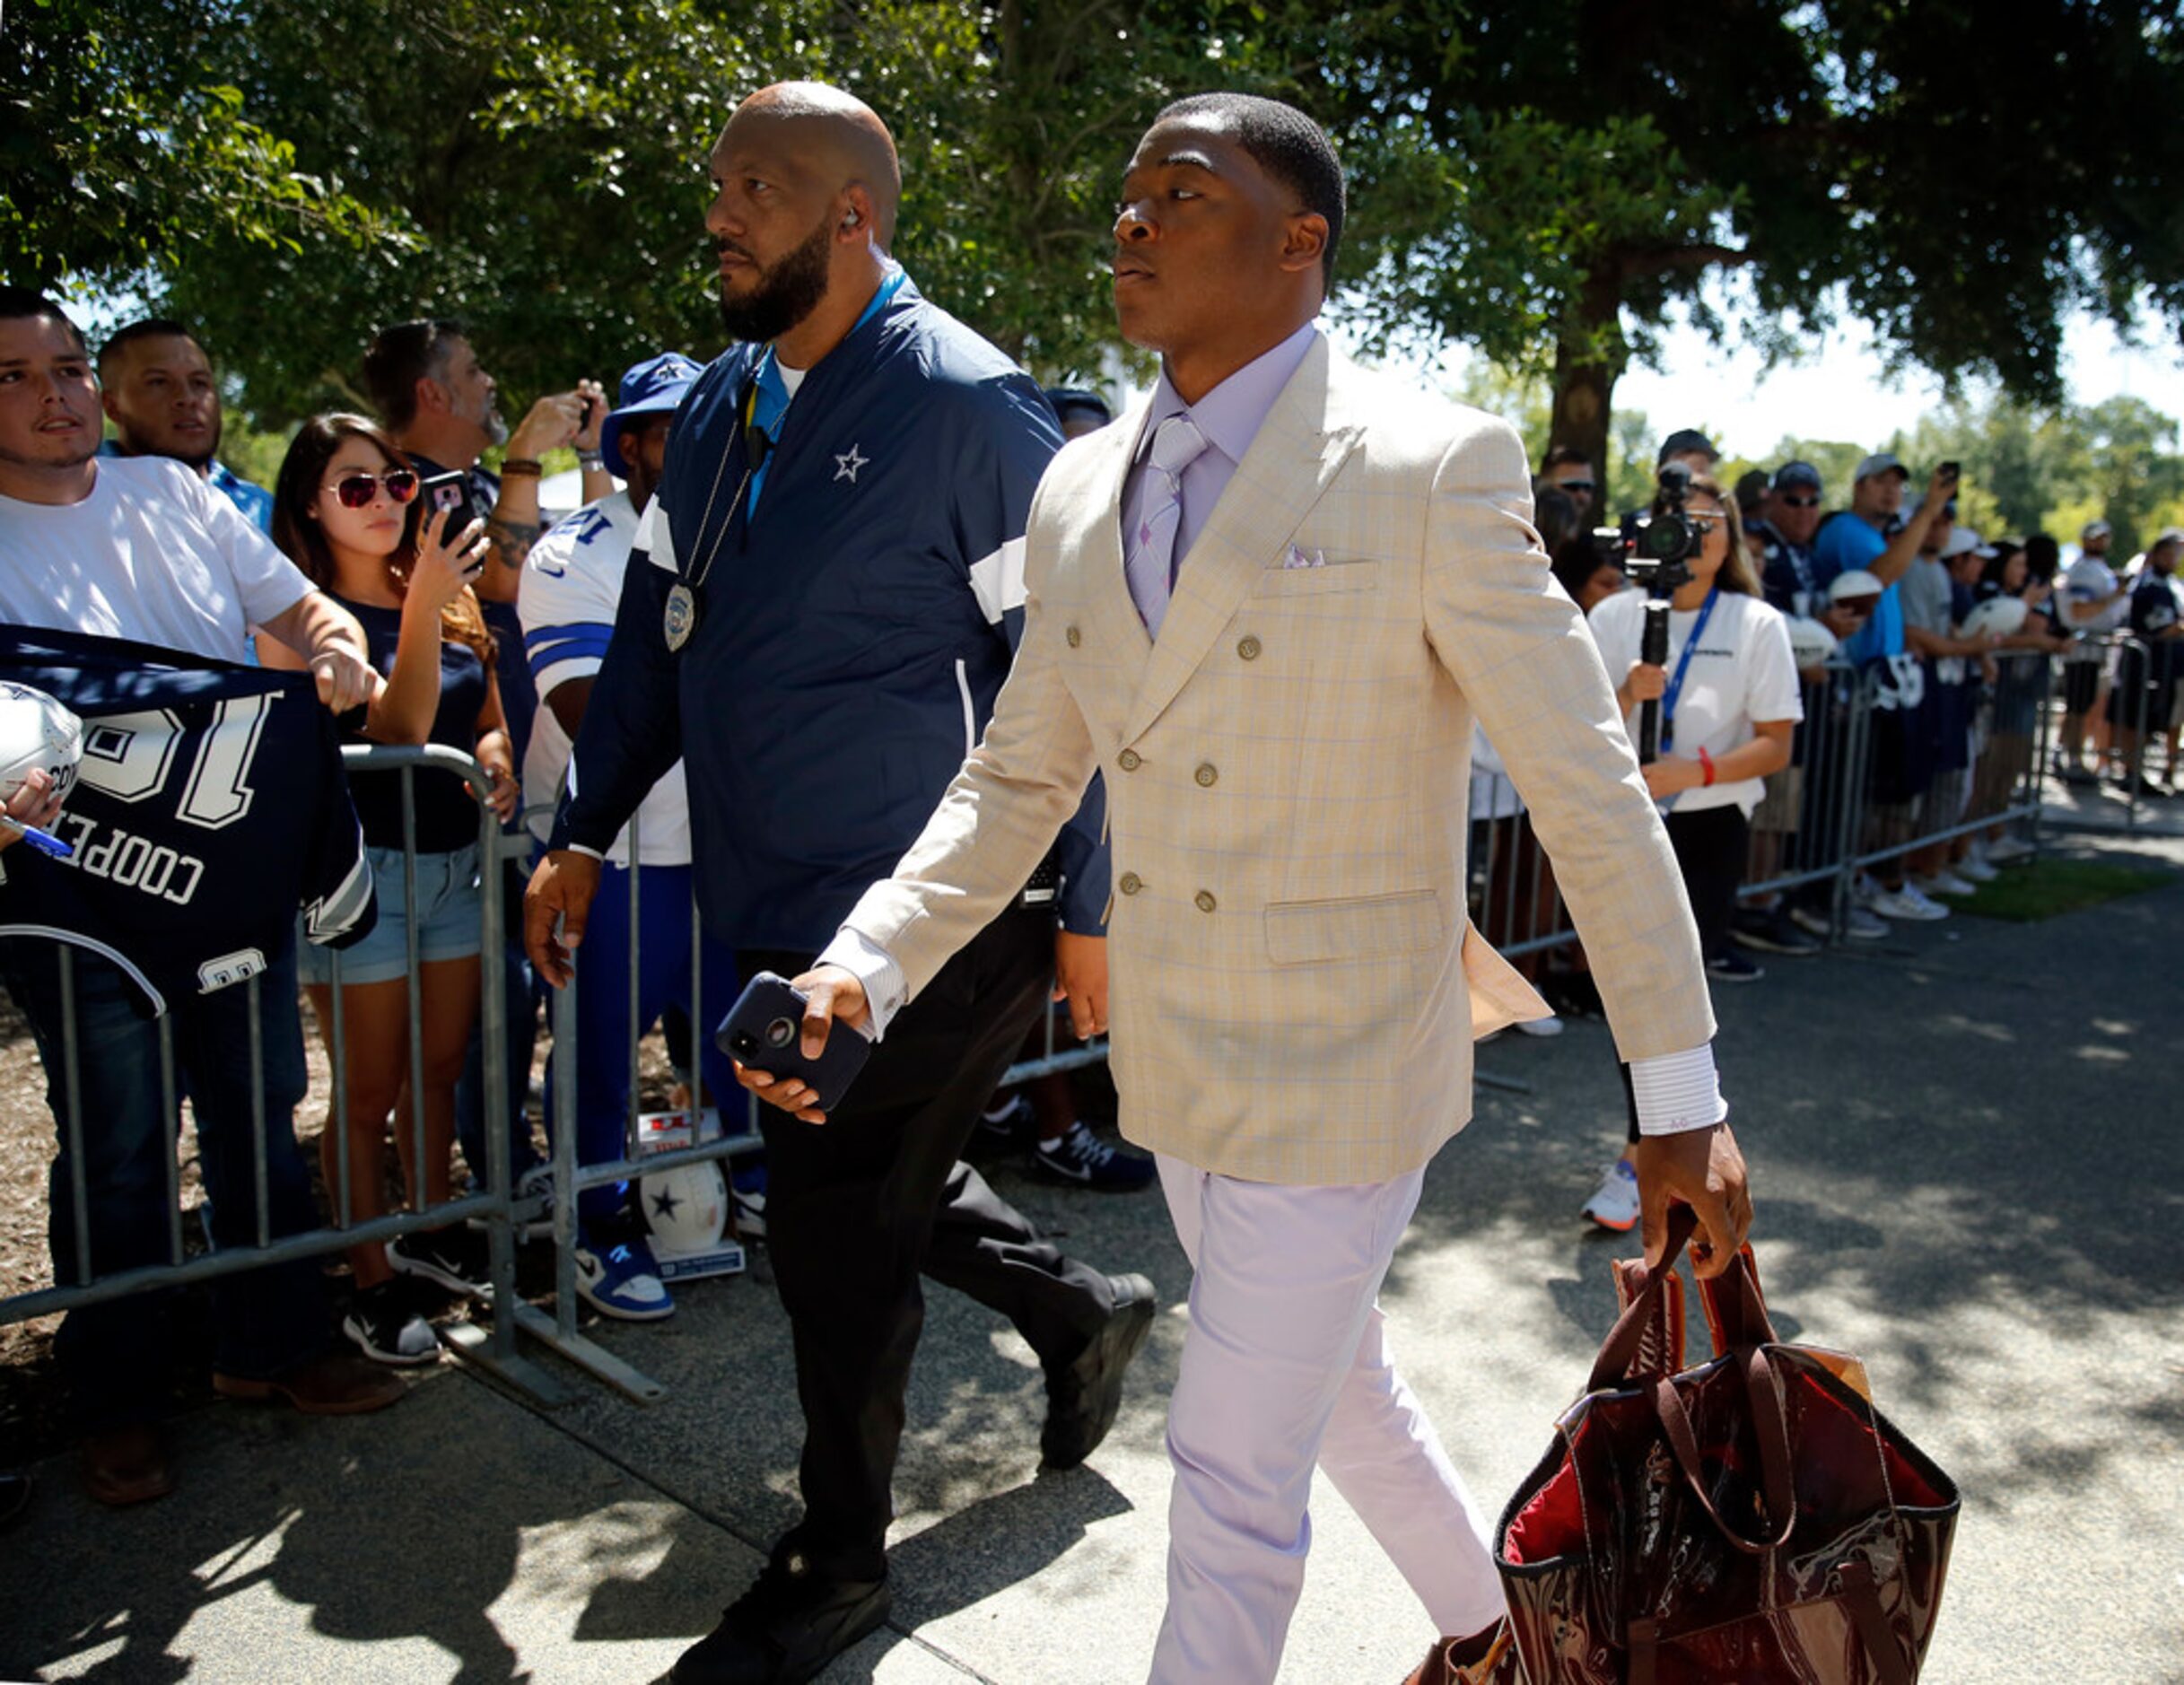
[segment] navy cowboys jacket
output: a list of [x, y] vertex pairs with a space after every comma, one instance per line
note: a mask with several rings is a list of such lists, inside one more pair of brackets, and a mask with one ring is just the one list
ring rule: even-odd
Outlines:
[[[707, 929], [735, 946], [819, 948], [868, 885], [886, 876], [917, 836], [988, 721], [1022, 632], [1024, 539], [1032, 493], [1061, 437], [1041, 390], [1002, 354], [903, 281], [805, 376], [768, 454], [756, 517], [749, 513], [743, 407], [765, 348], [737, 345], [711, 364], [678, 408], [661, 485], [626, 572], [615, 628], [574, 746], [553, 847], [575, 843], [604, 853], [654, 781], [680, 757], [686, 762], [698, 902]], [[1108, 889], [1096, 790], [1063, 840], [1062, 921], [1071, 930], [1099, 933]], [[670, 591], [680, 580], [697, 597], [696, 627], [680, 651], [670, 651], [662, 628]]]
[[174, 995], [209, 993], [264, 972], [297, 927], [311, 943], [345, 948], [369, 933], [376, 918], [373, 882], [349, 792], [336, 720], [318, 701], [311, 676], [222, 662], [158, 646], [61, 631], [0, 626], [0, 672], [52, 695], [83, 720], [83, 756], [54, 832], [76, 851], [71, 861], [54, 860], [18, 844], [0, 859], [0, 936], [66, 941], [101, 954], [130, 976], [153, 1016]]

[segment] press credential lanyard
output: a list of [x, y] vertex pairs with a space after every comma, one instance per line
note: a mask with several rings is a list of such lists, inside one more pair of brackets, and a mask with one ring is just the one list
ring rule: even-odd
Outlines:
[[1720, 593], [1718, 587], [1710, 589], [1687, 638], [1673, 675], [1665, 687], [1662, 700], [1662, 720], [1659, 748], [1664, 755], [1673, 748], [1674, 713], [1690, 663], [1705, 631]]
[[[738, 510], [770, 450], [772, 441], [756, 424], [757, 381], [748, 382], [741, 407], [746, 467], [728, 511], [700, 563], [687, 579], [678, 579], [668, 593], [663, 616], [663, 637], [670, 652], [679, 652], [695, 630], [697, 619], [696, 589], [703, 585]], [[697, 529], [701, 537], [710, 519], [729, 453], [723, 450]]]

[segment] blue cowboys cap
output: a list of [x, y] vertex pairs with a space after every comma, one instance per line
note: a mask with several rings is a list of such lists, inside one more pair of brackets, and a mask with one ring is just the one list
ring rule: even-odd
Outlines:
[[626, 478], [628, 471], [620, 450], [622, 429], [629, 420], [650, 415], [673, 412], [703, 371], [701, 365], [686, 356], [669, 351], [633, 366], [621, 376], [616, 406], [605, 417], [600, 432], [600, 452], [607, 468], [618, 477]]

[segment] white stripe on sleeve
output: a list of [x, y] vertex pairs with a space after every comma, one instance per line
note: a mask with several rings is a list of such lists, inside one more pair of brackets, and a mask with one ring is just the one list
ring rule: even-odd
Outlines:
[[988, 623], [998, 624], [1007, 611], [1023, 607], [1027, 596], [1025, 581], [1026, 539], [1020, 536], [1009, 540], [992, 553], [972, 565], [970, 572], [971, 585]]
[[655, 494], [648, 502], [640, 520], [633, 549], [646, 551], [652, 564], [673, 575], [680, 572], [672, 538], [670, 524], [660, 498]]

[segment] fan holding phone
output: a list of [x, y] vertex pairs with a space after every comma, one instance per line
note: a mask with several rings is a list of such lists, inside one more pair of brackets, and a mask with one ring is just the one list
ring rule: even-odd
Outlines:
[[[519, 791], [493, 672], [494, 645], [469, 583], [481, 569], [485, 541], [483, 522], [429, 506], [421, 480], [393, 440], [362, 416], [335, 414], [315, 417], [301, 427], [278, 475], [273, 537], [307, 575], [355, 616], [364, 631], [371, 665], [383, 679], [364, 711], [346, 721], [355, 740], [386, 744], [440, 743], [475, 755], [492, 778], [491, 807], [504, 820], [513, 813]], [[406, 1114], [395, 1132], [413, 1190], [433, 1204], [450, 1199], [455, 1087], [479, 1006], [478, 808], [466, 781], [430, 768], [414, 774], [415, 905], [404, 861], [405, 809], [402, 773], [356, 773], [351, 784], [380, 901], [372, 934], [344, 955], [340, 978], [345, 1039], [351, 1221], [380, 1213], [380, 1178], [355, 1168], [378, 1165], [389, 1117], [400, 1103]], [[450, 1290], [483, 1296], [486, 1269], [480, 1238], [459, 1226], [350, 1250], [358, 1294], [344, 1329], [367, 1357], [394, 1365], [432, 1362], [438, 1349], [428, 1326], [393, 1289], [396, 1270], [420, 1275]], [[407, 944], [414, 929], [420, 965], [423, 1091], [405, 1096], [408, 1053]], [[302, 978], [321, 1026], [333, 1024], [333, 971], [319, 949], [301, 956]], [[339, 1187], [337, 1131], [321, 1138], [328, 1189]], [[424, 1161], [413, 1163], [408, 1107], [424, 1107]], [[293, 654], [261, 635], [260, 654], [266, 666], [296, 667]]]

